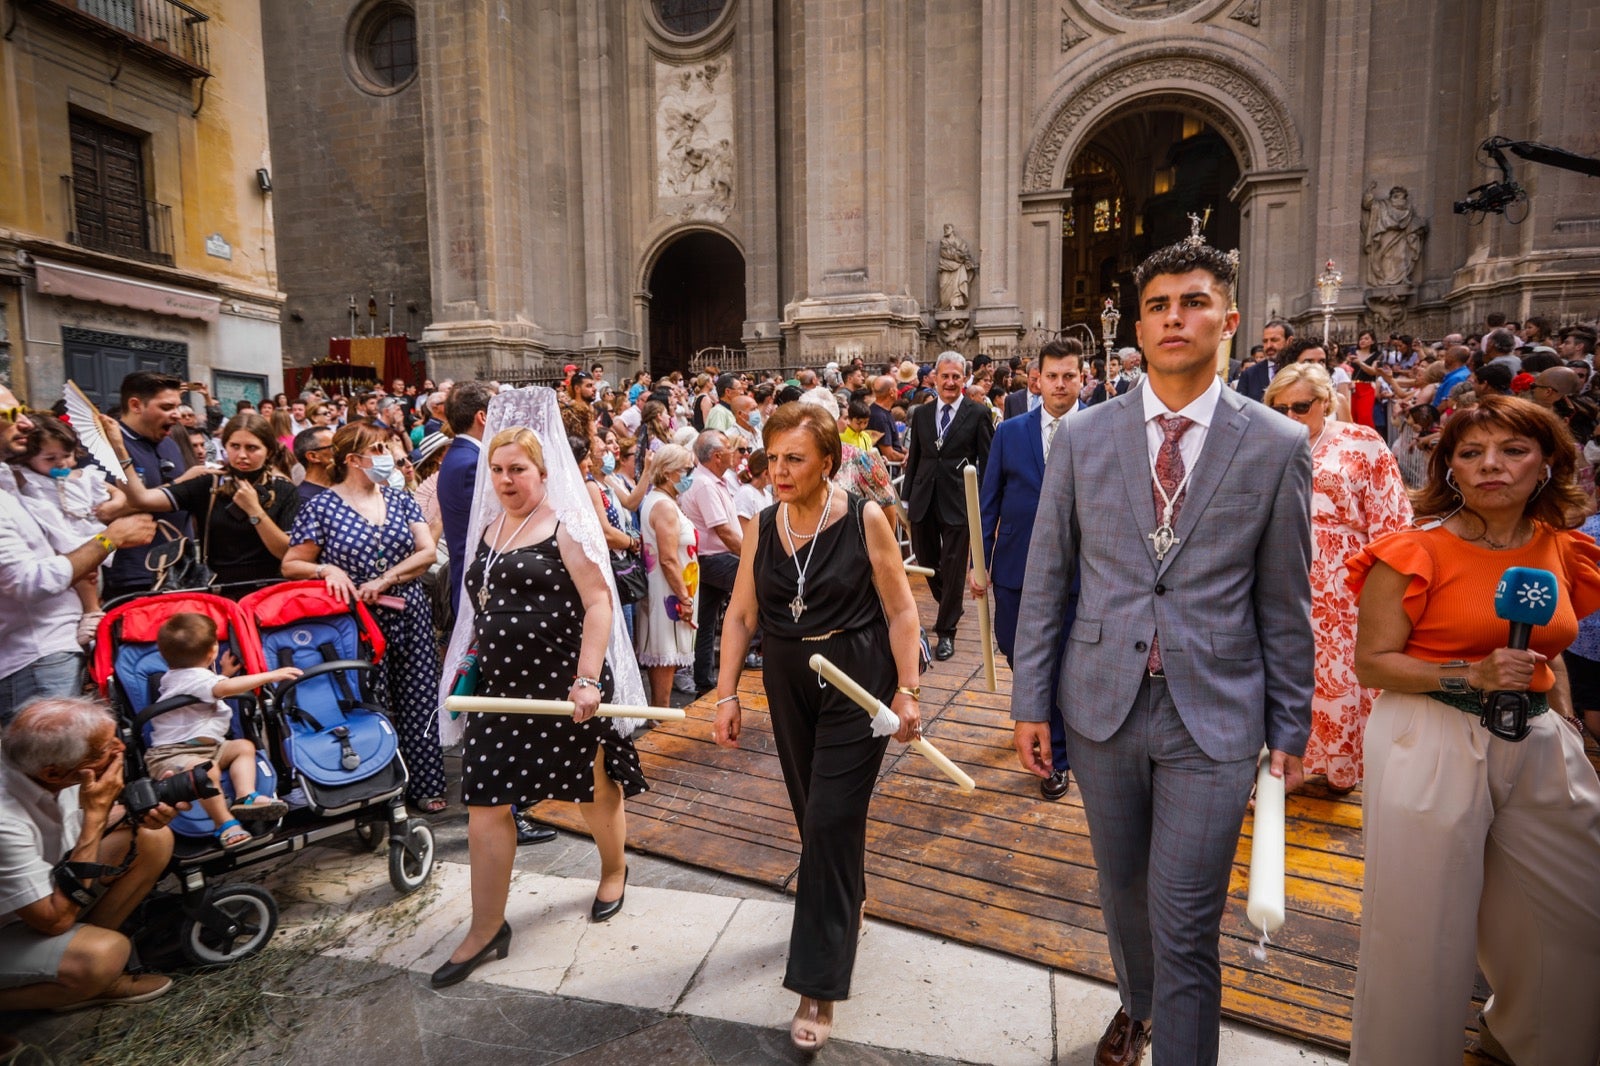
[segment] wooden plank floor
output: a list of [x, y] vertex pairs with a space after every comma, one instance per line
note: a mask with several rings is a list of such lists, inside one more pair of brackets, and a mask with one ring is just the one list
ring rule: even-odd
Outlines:
[[[1098, 903], [1096, 874], [1078, 790], [1056, 803], [1042, 801], [1036, 780], [1019, 768], [1011, 746], [1008, 672], [1001, 658], [999, 693], [986, 691], [973, 618], [968, 619], [952, 660], [934, 664], [923, 677], [925, 734], [975, 778], [978, 791], [964, 797], [921, 757], [891, 743], [874, 799], [867, 837], [868, 912], [876, 917], [1098, 979], [1114, 981]], [[1286, 922], [1262, 962], [1251, 954], [1257, 938], [1244, 913], [1252, 828], [1247, 816], [1232, 876], [1221, 945], [1225, 1015], [1333, 1049], [1347, 1050], [1358, 944], [1362, 869], [1360, 792], [1340, 798], [1313, 784], [1287, 801]], [[712, 741], [712, 696], [696, 701], [684, 722], [662, 724], [639, 737], [638, 748], [651, 791], [629, 802], [629, 846], [792, 892], [800, 847], [774, 747], [761, 674], [747, 671], [739, 684], [746, 717], [739, 751], [720, 750]], [[546, 802], [536, 812], [541, 820], [584, 833], [573, 805]], [[925, 620], [934, 613], [923, 581], [912, 582]]]

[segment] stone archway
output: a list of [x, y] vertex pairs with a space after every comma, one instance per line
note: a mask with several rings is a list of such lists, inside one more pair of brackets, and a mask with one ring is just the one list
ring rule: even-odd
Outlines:
[[[1040, 113], [1045, 116], [1024, 156], [1021, 182], [1022, 219], [1037, 255], [1054, 246], [1062, 222], [1068, 171], [1077, 155], [1108, 125], [1127, 115], [1158, 110], [1192, 115], [1221, 136], [1244, 173], [1230, 193], [1240, 215], [1241, 284], [1237, 299], [1246, 323], [1258, 323], [1284, 305], [1282, 294], [1294, 275], [1304, 183], [1303, 148], [1290, 105], [1271, 74], [1251, 61], [1204, 45], [1139, 46], [1103, 57], [1057, 87]], [[1040, 259], [1024, 299], [1025, 312], [1038, 325], [1062, 321], [1060, 265]]]
[[1052, 117], [1032, 141], [1025, 158], [1021, 192], [1026, 195], [1059, 188], [1067, 166], [1091, 134], [1112, 113], [1134, 106], [1142, 110], [1178, 110], [1196, 115], [1221, 133], [1247, 171], [1284, 171], [1301, 167], [1302, 147], [1286, 100], [1268, 83], [1266, 73], [1248, 70], [1235, 59], [1199, 46], [1143, 49], [1125, 60], [1096, 65], [1094, 72], [1060, 86], [1043, 112]]
[[646, 276], [648, 336], [645, 364], [657, 377], [675, 370], [686, 372], [696, 351], [715, 346], [740, 347], [746, 312], [746, 272], [744, 255], [736, 244], [721, 232], [693, 227], [674, 234], [656, 249]]

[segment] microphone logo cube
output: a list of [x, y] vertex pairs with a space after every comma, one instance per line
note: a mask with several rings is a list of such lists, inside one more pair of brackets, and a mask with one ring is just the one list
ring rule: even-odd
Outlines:
[[1555, 575], [1546, 570], [1524, 567], [1513, 567], [1506, 570], [1497, 587], [1495, 597], [1495, 609], [1497, 617], [1510, 622], [1539, 626], [1548, 624], [1555, 613], [1559, 594]]

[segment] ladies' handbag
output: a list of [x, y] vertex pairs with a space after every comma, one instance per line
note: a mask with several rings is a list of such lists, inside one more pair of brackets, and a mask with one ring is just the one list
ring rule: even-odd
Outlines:
[[637, 552], [625, 550], [612, 550], [610, 554], [612, 570], [616, 585], [620, 602], [624, 605], [636, 603], [644, 599], [648, 591], [647, 577], [641, 554]]
[[[194, 538], [185, 536], [168, 520], [157, 520], [156, 529], [164, 537], [150, 545], [144, 564], [154, 575], [151, 591], [178, 589], [202, 589], [211, 587], [215, 582], [215, 576], [207, 564], [205, 546]], [[209, 526], [210, 511], [208, 507], [206, 519]]]

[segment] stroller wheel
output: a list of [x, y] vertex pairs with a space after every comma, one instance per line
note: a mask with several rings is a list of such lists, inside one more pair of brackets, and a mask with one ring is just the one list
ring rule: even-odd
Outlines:
[[434, 840], [432, 832], [426, 823], [420, 820], [410, 821], [405, 842], [391, 842], [389, 856], [389, 872], [391, 883], [395, 890], [402, 895], [410, 894], [422, 886], [430, 876], [434, 858]]
[[189, 959], [200, 965], [223, 965], [239, 961], [257, 953], [272, 939], [278, 920], [278, 907], [270, 893], [254, 885], [240, 883], [225, 885], [213, 890], [202, 904], [199, 916], [184, 919], [181, 929], [183, 951]]
[[379, 820], [369, 820], [358, 823], [355, 829], [355, 835], [360, 845], [368, 851], [377, 852], [387, 843], [389, 834], [387, 822]]

